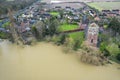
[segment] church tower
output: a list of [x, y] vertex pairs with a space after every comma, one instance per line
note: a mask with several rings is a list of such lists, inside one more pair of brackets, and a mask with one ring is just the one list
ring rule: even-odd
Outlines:
[[97, 47], [98, 39], [99, 30], [99, 26], [95, 23], [90, 23], [92, 24], [88, 25], [87, 35], [86, 39], [87, 38], [88, 45], [89, 44], [92, 46]]

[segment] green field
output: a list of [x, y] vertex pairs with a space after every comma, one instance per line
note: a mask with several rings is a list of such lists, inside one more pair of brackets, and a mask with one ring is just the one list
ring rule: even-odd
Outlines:
[[3, 21], [1, 20], [0, 20], [1, 23]]
[[4, 28], [9, 26], [10, 24], [10, 22], [7, 22], [3, 24], [2, 27], [4, 27]]
[[88, 5], [97, 9], [100, 11], [106, 9], [110, 9], [108, 10], [115, 9], [120, 9], [120, 2], [90, 2], [92, 3], [87, 3]]
[[58, 16], [59, 14], [59, 12], [50, 12], [50, 14], [54, 16]]
[[[84, 31], [80, 31], [76, 32], [68, 33], [69, 37], [73, 39], [73, 40], [80, 39], [82, 42], [84, 39]], [[63, 31], [72, 30], [79, 28], [80, 27], [76, 24], [69, 24], [65, 23], [59, 27], [59, 31]]]
[[59, 27], [60, 32], [61, 31], [73, 30], [78, 28], [78, 25], [72, 24], [68, 24], [66, 23], [62, 25]]
[[75, 39], [79, 39], [83, 40], [84, 38], [84, 31], [79, 32], [81, 31], [77, 32], [69, 33], [70, 38]]

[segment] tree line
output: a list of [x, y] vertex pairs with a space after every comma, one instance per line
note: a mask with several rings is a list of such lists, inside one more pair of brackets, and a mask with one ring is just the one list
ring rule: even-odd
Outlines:
[[0, 0], [0, 16], [3, 14], [7, 14], [8, 13], [7, 8], [10, 8], [14, 10], [15, 11], [22, 9], [30, 5], [34, 2], [38, 0], [16, 0], [12, 1]]

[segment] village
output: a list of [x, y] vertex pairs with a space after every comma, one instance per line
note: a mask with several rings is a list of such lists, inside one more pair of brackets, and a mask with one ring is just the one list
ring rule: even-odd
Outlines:
[[[71, 47], [75, 50], [78, 50], [84, 42], [88, 45], [93, 47], [97, 49], [98, 48], [102, 48], [101, 52], [102, 51], [106, 57], [107, 56], [110, 55], [107, 53], [108, 51], [105, 47], [104, 45], [108, 43], [103, 41], [106, 39], [103, 36], [110, 33], [106, 32], [106, 29], [108, 25], [110, 22], [110, 18], [114, 18], [115, 17], [119, 18], [120, 16], [120, 11], [119, 9], [109, 10], [102, 10], [101, 12], [91, 7], [85, 3], [83, 2], [62, 2], [58, 3], [54, 2], [49, 3], [38, 1], [37, 1], [30, 6], [25, 8], [26, 9], [20, 10], [14, 14], [13, 15], [12, 10], [9, 10], [8, 14], [8, 18], [6, 18], [2, 20], [0, 20], [0, 33], [1, 31], [0, 37], [4, 39], [8, 39], [13, 42], [15, 42], [18, 44], [30, 44], [34, 41], [39, 40], [37, 41], [45, 40], [49, 40], [49, 37], [52, 36], [56, 38], [57, 39], [53, 39], [53, 38], [49, 41], [53, 41], [58, 44], [56, 45], [64, 44], [68, 46], [73, 46]], [[118, 32], [116, 36], [120, 36]], [[66, 42], [66, 38], [68, 38], [68, 42]], [[118, 50], [120, 45], [120, 44], [118, 44]], [[69, 40], [71, 39], [74, 41], [73, 42]], [[119, 38], [118, 41], [115, 42], [119, 42]], [[69, 37], [69, 38], [67, 37], [68, 35]], [[120, 57], [119, 55], [118, 59]]]
[[120, 80], [120, 0], [0, 0], [0, 80]]

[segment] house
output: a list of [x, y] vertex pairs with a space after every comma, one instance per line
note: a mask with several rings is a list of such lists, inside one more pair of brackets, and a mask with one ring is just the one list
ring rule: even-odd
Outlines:
[[96, 21], [100, 21], [101, 19], [97, 16], [93, 19]]
[[63, 8], [60, 6], [55, 6], [54, 10], [61, 10]]
[[62, 7], [60, 6], [56, 6], [54, 7], [60, 9]]
[[22, 14], [22, 17], [25, 18], [25, 17], [28, 18], [33, 17], [33, 14]]
[[88, 28], [86, 38], [87, 38], [86, 41], [87, 41], [89, 45], [96, 47], [98, 42], [98, 39], [99, 27], [96, 23], [90, 23], [92, 24], [88, 25]]
[[19, 27], [19, 32], [24, 33], [22, 32], [30, 31], [29, 22], [26, 23], [22, 22], [21, 23]]
[[115, 9], [111, 11], [114, 13], [119, 14], [120, 10], [119, 9]]
[[87, 25], [88, 24], [79, 24], [81, 30], [82, 29], [86, 29]]
[[106, 13], [102, 13], [98, 16], [103, 17], [107, 17], [107, 14]]
[[4, 28], [0, 28], [0, 32], [6, 32], [8, 31]]
[[94, 13], [95, 14], [92, 9], [91, 11], [90, 9], [89, 14], [94, 17]]
[[112, 11], [108, 10], [102, 10], [102, 13], [110, 13]]
[[108, 17], [113, 17], [117, 16], [117, 14], [112, 12], [108, 13], [107, 14]]
[[80, 20], [79, 16], [73, 16], [73, 20], [75, 21], [79, 21]]
[[107, 14], [107, 17], [114, 17], [119, 15], [120, 14], [120, 10], [119, 9], [116, 9], [112, 10], [102, 10], [102, 15], [103, 13], [106, 17]]

